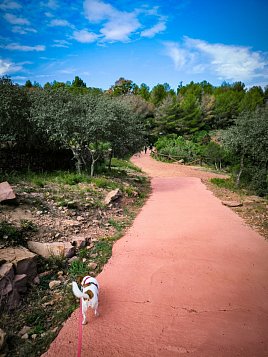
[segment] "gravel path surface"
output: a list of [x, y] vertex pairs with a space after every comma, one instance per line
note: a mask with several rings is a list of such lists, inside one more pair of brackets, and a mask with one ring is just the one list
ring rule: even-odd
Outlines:
[[[112, 257], [98, 278], [101, 286], [100, 301], [100, 317], [94, 318], [92, 313], [88, 311], [89, 323], [83, 327], [83, 341], [82, 356], [104, 356], [137, 357], [190, 355], [194, 357], [231, 357], [235, 356], [252, 357], [263, 357], [268, 355], [268, 246], [261, 236], [244, 224], [243, 220], [218, 200], [202, 183], [200, 179], [215, 175], [183, 166], [166, 164], [154, 161], [148, 154], [133, 157], [133, 161], [152, 177], [152, 194], [124, 237], [115, 244]], [[68, 320], [44, 357], [76, 357], [78, 330], [78, 309]]]

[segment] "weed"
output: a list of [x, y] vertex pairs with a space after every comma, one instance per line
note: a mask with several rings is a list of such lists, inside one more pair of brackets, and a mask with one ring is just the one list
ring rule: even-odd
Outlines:
[[22, 230], [14, 225], [6, 221], [2, 221], [1, 223], [0, 221], [0, 245], [7, 246], [14, 246], [23, 245], [23, 247], [26, 243], [25, 239], [23, 236]]
[[87, 264], [80, 260], [76, 260], [72, 262], [68, 270], [69, 275], [73, 278], [75, 279], [79, 276], [85, 276], [88, 272], [89, 268], [88, 268]]
[[118, 188], [119, 185], [115, 182], [106, 178], [100, 177], [96, 177], [98, 178], [93, 178], [92, 181], [97, 187], [101, 188], [114, 189]]
[[142, 170], [130, 162], [129, 161], [115, 158], [112, 158], [112, 166], [114, 167], [126, 169], [130, 169], [137, 172], [142, 172]]
[[229, 178], [227, 179], [217, 178], [213, 178], [209, 181], [217, 186], [221, 188], [225, 188], [234, 191], [238, 190], [237, 189], [233, 180]]
[[24, 232], [36, 232], [38, 229], [37, 225], [33, 223], [33, 222], [26, 219], [22, 219], [24, 220], [21, 220], [20, 225], [21, 223], [21, 227]]

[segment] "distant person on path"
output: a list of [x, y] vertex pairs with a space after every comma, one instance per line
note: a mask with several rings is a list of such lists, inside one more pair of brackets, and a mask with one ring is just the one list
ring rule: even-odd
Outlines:
[[153, 149], [153, 145], [152, 142], [149, 146], [149, 148], [151, 151], [151, 153]]
[[147, 152], [147, 145], [145, 145], [144, 149], [145, 155]]

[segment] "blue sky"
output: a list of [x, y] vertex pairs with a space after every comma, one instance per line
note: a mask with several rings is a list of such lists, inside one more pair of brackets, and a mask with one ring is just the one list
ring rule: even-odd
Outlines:
[[219, 85], [224, 81], [242, 81], [248, 86], [268, 84], [268, 0], [226, 0], [222, 1], [208, 0], [168, 0], [162, 1], [142, 0], [81, 0], [77, 1], [65, 0], [0, 0], [0, 75], [9, 75], [16, 82], [22, 84], [28, 79], [42, 84], [55, 80], [64, 82], [73, 80], [76, 75], [82, 78], [88, 85], [107, 89], [120, 77], [133, 80], [137, 84], [145, 83], [151, 87], [159, 83], [168, 82], [175, 89], [181, 81], [186, 84], [192, 80], [196, 82], [206, 80], [215, 85]]

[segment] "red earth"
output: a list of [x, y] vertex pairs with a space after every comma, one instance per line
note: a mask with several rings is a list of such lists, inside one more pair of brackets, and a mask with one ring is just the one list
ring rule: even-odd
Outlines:
[[[205, 186], [200, 179], [216, 175], [181, 165], [160, 163], [152, 159], [147, 153], [132, 158], [133, 162], [151, 176], [152, 193], [127, 233], [114, 245], [112, 257], [102, 272], [97, 278], [100, 284], [100, 316], [95, 318], [92, 312], [88, 311], [89, 323], [83, 327], [82, 356], [92, 357], [103, 356], [141, 357], [190, 355], [194, 357], [235, 357], [261, 357], [268, 356], [268, 243], [229, 208], [223, 205]], [[79, 310], [77, 309], [66, 322], [59, 334], [43, 357], [72, 357], [77, 355], [78, 325]]]

